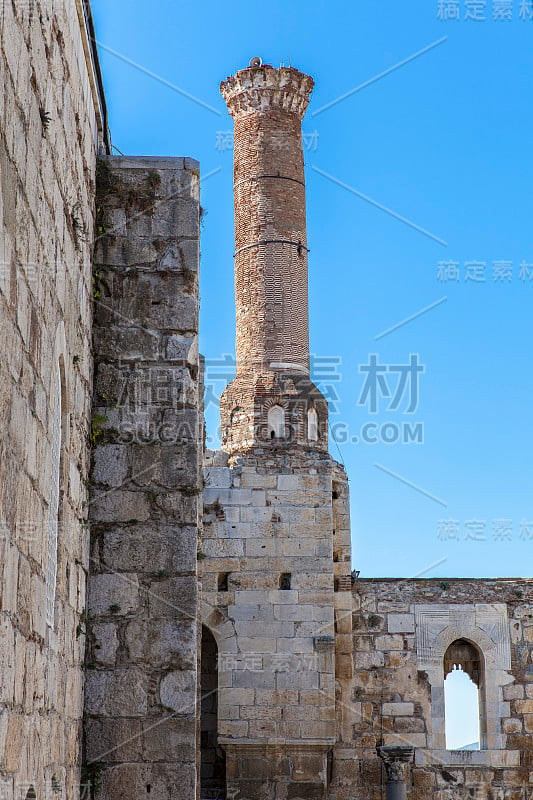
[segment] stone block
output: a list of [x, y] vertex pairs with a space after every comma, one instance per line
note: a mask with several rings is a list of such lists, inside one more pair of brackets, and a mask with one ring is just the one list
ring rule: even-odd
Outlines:
[[319, 689], [319, 674], [315, 672], [306, 671], [308, 672], [278, 672], [275, 677], [275, 686], [277, 690], [298, 690]]
[[117, 632], [117, 627], [115, 623], [95, 623], [90, 627], [94, 638], [93, 649], [93, 658], [95, 662], [108, 666], [113, 666], [115, 663], [119, 642]]
[[533, 699], [528, 699], [524, 700], [515, 700], [515, 707], [516, 713], [521, 714], [533, 714]]
[[394, 613], [387, 616], [387, 629], [389, 633], [414, 633], [415, 629], [415, 619], [414, 614], [398, 614]]
[[281, 490], [298, 490], [300, 487], [301, 477], [297, 475], [279, 475], [277, 478], [277, 488]]
[[177, 715], [194, 715], [196, 710], [196, 671], [193, 669], [186, 670], [174, 671], [167, 674], [161, 681], [159, 693], [162, 706]]
[[112, 445], [102, 445], [96, 448], [93, 455], [93, 480], [98, 483], [113, 487], [119, 487], [123, 485], [128, 475], [129, 469], [129, 455], [128, 448], [123, 445]]
[[231, 487], [231, 470], [227, 467], [213, 467], [204, 469], [204, 479], [206, 487], [213, 489], [219, 489], [217, 488], [228, 489]]
[[139, 608], [140, 600], [140, 589], [137, 575], [129, 573], [102, 573], [104, 574], [93, 575], [89, 584], [89, 613], [94, 617], [108, 615], [123, 615], [131, 613]]
[[157, 527], [149, 524], [114, 527], [103, 534], [102, 563], [107, 569], [144, 573], [167, 573], [192, 571], [196, 568], [198, 536], [197, 529], [192, 526], [174, 526], [161, 524]]
[[381, 650], [385, 651], [392, 650], [404, 650], [403, 637], [394, 633], [393, 635], [389, 635], [377, 636], [375, 642], [375, 646], [377, 650]]
[[163, 619], [134, 620], [128, 624], [125, 633], [125, 641], [132, 662], [143, 663], [159, 669], [164, 668], [177, 668], [189, 671], [195, 667], [197, 646], [196, 629], [193, 620]]
[[275, 685], [275, 672], [267, 670], [242, 669], [234, 671], [232, 678], [232, 684], [235, 688], [270, 689], [274, 689]]
[[148, 445], [132, 445], [132, 481], [140, 486], [148, 486], [153, 483], [166, 488], [192, 492], [198, 491], [200, 483], [197, 466], [197, 444], [192, 438], [194, 430], [187, 431], [187, 421], [185, 418], [182, 433], [186, 433], [191, 437], [191, 441], [178, 444], [171, 443]]
[[143, 723], [142, 748], [144, 760], [150, 762], [161, 762], [194, 763], [196, 754], [195, 739], [196, 735], [194, 718], [167, 719], [155, 726], [148, 720]]
[[86, 674], [86, 685], [85, 702], [86, 712], [90, 715], [105, 717], [141, 717], [147, 713], [148, 703], [148, 676], [139, 668], [123, 668], [103, 671], [97, 670], [88, 670]]
[[110, 523], [138, 521], [145, 522], [150, 518], [150, 510], [149, 501], [145, 494], [138, 492], [118, 490], [111, 491], [96, 491], [91, 502], [90, 513], [91, 519], [95, 522], [106, 522]]
[[[308, 604], [309, 605], [278, 605], [274, 606], [274, 613], [275, 619], [291, 621], [310, 621], [316, 619], [316, 613], [317, 609], [313, 606]], [[326, 609], [326, 611], [330, 611], [332, 609]]]
[[154, 361], [159, 359], [161, 346], [161, 336], [157, 332], [145, 330], [139, 327], [123, 327], [106, 325], [106, 327], [97, 324], [94, 335], [95, 347], [101, 359], [113, 360], [119, 351], [124, 362]]
[[326, 739], [333, 736], [335, 732], [335, 726], [330, 722], [322, 720], [316, 720], [318, 721], [304, 722], [300, 723], [300, 730], [302, 739], [309, 739], [313, 740], [318, 739]]
[[407, 717], [399, 716], [394, 721], [394, 731], [399, 732], [414, 733], [425, 732], [425, 724], [423, 719], [415, 717], [405, 716]]
[[249, 724], [248, 721], [241, 720], [243, 721], [220, 721], [218, 730], [220, 736], [235, 738], [242, 738], [247, 737], [249, 728], [248, 729]]
[[150, 583], [148, 591], [149, 617], [183, 617], [190, 620], [195, 619], [198, 599], [198, 581], [196, 577], [173, 577]]
[[113, 763], [142, 761], [142, 722], [137, 719], [118, 719], [102, 718], [100, 719], [87, 719], [86, 724], [86, 736], [87, 746], [86, 759], [88, 763], [96, 762]]
[[[97, 771], [98, 779], [95, 794], [95, 800], [106, 800], [111, 797], [115, 800], [130, 800], [134, 797], [142, 796], [141, 792], [146, 794], [146, 785], [152, 785], [153, 777], [153, 769], [151, 764], [124, 763], [108, 767], [102, 771]], [[162, 800], [165, 795], [158, 795]], [[168, 793], [165, 797], [170, 798]]]
[[22, 750], [21, 745], [22, 741], [23, 723], [22, 716], [12, 711], [5, 723], [7, 729], [5, 734], [2, 764], [2, 768], [5, 772], [12, 773], [19, 770], [21, 762]]
[[421, 733], [391, 733], [383, 735], [383, 744], [386, 746], [411, 746], [417, 748], [425, 748], [427, 744], [427, 739], [425, 734]]

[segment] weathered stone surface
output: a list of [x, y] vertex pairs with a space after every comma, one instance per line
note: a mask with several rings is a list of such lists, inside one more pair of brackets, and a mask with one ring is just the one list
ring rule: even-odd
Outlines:
[[95, 762], [115, 763], [141, 761], [142, 757], [142, 724], [140, 720], [132, 719], [118, 719], [101, 718], [97, 720], [89, 719], [86, 724], [87, 748], [86, 758], [88, 763]]
[[107, 666], [113, 666], [116, 660], [119, 643], [117, 628], [116, 623], [93, 623], [91, 627], [94, 638], [93, 650], [93, 660], [98, 663]]
[[[92, 480], [96, 484], [90, 510], [93, 532], [89, 603], [89, 656], [86, 698], [86, 752], [97, 755], [113, 736], [126, 738], [104, 753], [95, 797], [105, 800], [140, 797], [196, 799], [196, 734], [194, 721], [175, 717], [191, 717], [197, 708], [197, 554], [199, 534], [200, 470], [201, 455], [199, 362], [197, 339], [198, 315], [198, 195], [198, 164], [184, 159], [107, 158], [102, 162], [101, 211], [104, 226], [115, 223], [120, 229], [102, 239], [95, 256], [105, 299], [95, 315], [95, 347], [96, 369], [93, 417], [102, 420], [94, 454]], [[104, 193], [110, 183], [114, 194]], [[169, 197], [165, 191], [183, 195]]]
[[91, 517], [94, 522], [106, 522], [110, 523], [135, 521], [144, 522], [150, 518], [150, 509], [149, 498], [144, 494], [140, 492], [121, 490], [108, 491], [100, 490], [94, 493], [91, 504]]
[[142, 738], [144, 757], [145, 761], [160, 762], [194, 763], [196, 756], [196, 722], [194, 718], [184, 719], [172, 718], [155, 727], [148, 721], [143, 726], [143, 734]]
[[86, 675], [86, 690], [85, 703], [86, 713], [90, 716], [112, 717], [117, 720], [123, 717], [141, 717], [146, 714], [148, 707], [148, 678], [142, 669], [133, 667], [102, 671], [98, 670], [87, 670]]
[[127, 448], [123, 445], [108, 445], [97, 448], [94, 455], [93, 472], [93, 479], [98, 483], [117, 488], [123, 485], [129, 473], [129, 454]]
[[103, 536], [102, 563], [107, 569], [144, 573], [173, 573], [195, 571], [197, 556], [196, 552], [198, 535], [197, 527], [162, 525], [158, 527], [149, 524], [142, 525], [123, 526], [109, 529]]
[[139, 609], [141, 599], [139, 582], [136, 574], [128, 573], [102, 573], [92, 577], [89, 583], [89, 612], [94, 617], [113, 614], [127, 615]]
[[161, 682], [160, 689], [160, 696], [161, 704], [167, 709], [178, 715], [189, 715], [194, 713], [196, 708], [195, 688], [196, 684], [196, 672], [192, 669], [188, 671], [182, 670], [172, 672], [165, 676]]
[[[86, 524], [91, 388], [92, 255], [94, 236], [94, 182], [97, 151], [104, 148], [100, 102], [85, 20], [75, 3], [57, 0], [52, 3], [0, 3], [0, 92], [2, 109], [0, 131], [0, 400], [2, 423], [0, 467], [0, 546], [2, 613], [0, 628], [0, 696], [3, 711], [0, 722], [0, 794], [10, 799], [25, 796], [31, 783], [41, 798], [48, 792], [53, 768], [69, 796], [78, 797], [84, 637], [75, 633], [85, 606], [85, 575], [89, 535]], [[59, 517], [57, 565], [52, 522]], [[52, 499], [59, 486], [59, 515]]]

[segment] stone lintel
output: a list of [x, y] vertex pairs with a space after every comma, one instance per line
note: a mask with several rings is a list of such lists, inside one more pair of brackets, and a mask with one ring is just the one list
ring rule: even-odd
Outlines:
[[200, 163], [195, 159], [190, 157], [152, 156], [100, 156], [101, 160], [109, 163], [114, 167], [122, 169], [133, 169], [172, 170], [187, 170], [192, 171], [200, 169]]
[[505, 749], [497, 750], [492, 749], [478, 750], [450, 750], [417, 748], [415, 752], [415, 763], [420, 766], [429, 766], [435, 764], [448, 767], [461, 766], [471, 766], [475, 767], [484, 766], [495, 768], [511, 767], [515, 768], [520, 766], [521, 751]]

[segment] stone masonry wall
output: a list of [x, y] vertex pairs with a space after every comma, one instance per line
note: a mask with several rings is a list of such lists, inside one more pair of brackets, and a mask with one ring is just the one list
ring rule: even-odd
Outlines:
[[[407, 787], [408, 800], [530, 800], [533, 781], [533, 581], [513, 579], [487, 580], [446, 579], [417, 580], [357, 579], [354, 585], [354, 675], [350, 699], [345, 711], [351, 718], [351, 745], [347, 737], [339, 744], [333, 769], [334, 800], [382, 800], [386, 775], [376, 752], [376, 745], [411, 745], [416, 749]], [[449, 644], [461, 637], [474, 643], [482, 654], [482, 702], [487, 720], [487, 748], [476, 751], [451, 751], [445, 749], [444, 732], [443, 655]]]
[[[81, 2], [41, 0], [0, 2], [0, 374], [0, 408], [3, 420], [0, 447], [0, 526], [1, 602], [0, 625], [0, 795], [7, 800], [24, 798], [32, 786], [37, 797], [75, 798], [79, 795], [81, 724], [83, 701], [83, 638], [76, 634], [85, 605], [85, 582], [88, 560], [86, 485], [89, 464], [87, 437], [90, 425], [91, 335], [91, 270], [94, 217], [94, 180], [96, 153], [102, 148], [101, 114]], [[58, 487], [59, 515], [51, 499]], [[49, 576], [48, 624], [45, 574]], [[59, 517], [56, 555], [53, 531]]]
[[95, 256], [95, 374], [91, 522], [91, 566], [87, 628], [85, 777], [96, 799], [146, 798], [194, 800], [196, 793], [197, 596], [196, 566], [200, 517], [202, 428], [198, 352], [199, 168], [193, 159], [109, 157], [99, 163], [98, 207], [101, 232]]
[[[326, 454], [295, 449], [258, 449], [233, 461], [221, 451], [208, 454], [205, 471], [202, 579], [202, 620], [215, 636], [218, 646], [218, 738], [227, 755], [228, 797], [237, 800], [308, 798], [315, 800], [326, 798], [327, 756], [335, 741], [335, 652], [334, 629], [335, 591], [333, 549], [333, 523], [348, 515], [333, 512], [334, 498], [347, 497], [345, 472]], [[341, 662], [347, 648], [337, 654]]]

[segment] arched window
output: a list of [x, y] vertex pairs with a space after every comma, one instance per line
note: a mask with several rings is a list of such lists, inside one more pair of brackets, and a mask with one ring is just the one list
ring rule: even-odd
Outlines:
[[315, 408], [311, 407], [308, 411], [307, 416], [308, 438], [311, 441], [318, 441], [319, 436], [318, 425], [318, 415]]
[[268, 411], [268, 435], [270, 439], [279, 438], [285, 438], [285, 410], [279, 405], [273, 405]]
[[480, 653], [472, 643], [463, 639], [458, 639], [449, 646], [444, 657], [445, 730], [446, 750], [478, 750], [484, 747], [483, 723], [482, 666]]
[[50, 438], [51, 442], [50, 461], [50, 485], [47, 532], [46, 567], [45, 575], [46, 595], [46, 622], [49, 627], [53, 627], [57, 573], [57, 557], [61, 483], [62, 424], [62, 391], [61, 368], [59, 361], [55, 366], [51, 384], [50, 409]]

